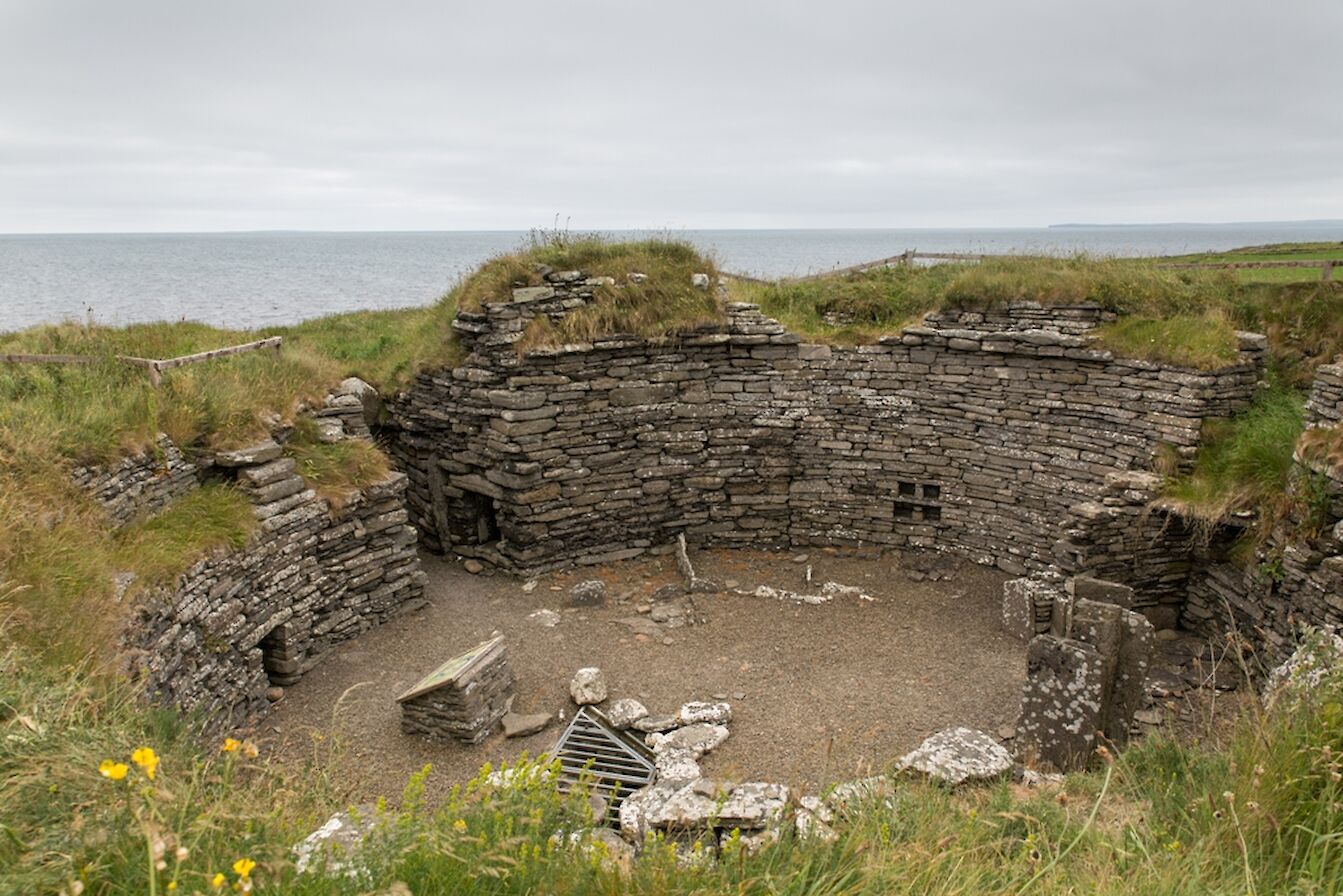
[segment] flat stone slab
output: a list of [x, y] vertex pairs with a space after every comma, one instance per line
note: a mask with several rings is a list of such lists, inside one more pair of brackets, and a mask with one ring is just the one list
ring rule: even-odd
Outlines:
[[990, 780], [1006, 774], [1014, 766], [1011, 754], [989, 735], [981, 731], [964, 727], [954, 727], [939, 732], [929, 737], [917, 748], [904, 756], [900, 763], [901, 769], [911, 769], [954, 786], [970, 780]]
[[510, 712], [503, 716], [502, 721], [505, 737], [510, 738], [529, 736], [546, 728], [553, 720], [553, 715], [549, 713], [521, 714]]

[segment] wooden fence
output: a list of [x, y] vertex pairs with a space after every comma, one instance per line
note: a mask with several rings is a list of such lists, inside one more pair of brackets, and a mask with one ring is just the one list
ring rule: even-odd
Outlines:
[[[724, 276], [741, 281], [771, 285], [797, 283], [819, 280], [898, 264], [908, 266], [919, 260], [940, 261], [980, 261], [998, 259], [1022, 258], [1028, 256], [960, 253], [926, 253], [909, 250], [900, 254], [818, 273], [769, 280], [737, 273], [725, 273]], [[1327, 259], [1314, 260], [1251, 261], [1239, 262], [1169, 263], [1156, 264], [1157, 268], [1176, 269], [1237, 269], [1276, 268], [1316, 268], [1322, 270], [1321, 281], [1331, 281], [1335, 266], [1343, 262]]]
[[[114, 356], [118, 361], [148, 370], [152, 386], [159, 387], [164, 371], [194, 363], [256, 351], [270, 349], [278, 356], [283, 344], [283, 337], [275, 336], [248, 343], [166, 359], [155, 359], [121, 355]], [[91, 364], [105, 359], [97, 356], [54, 354], [0, 354], [0, 363]]]

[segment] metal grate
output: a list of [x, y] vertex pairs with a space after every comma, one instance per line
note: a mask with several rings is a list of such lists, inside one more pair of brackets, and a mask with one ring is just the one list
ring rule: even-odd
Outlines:
[[580, 709], [550, 752], [561, 762], [560, 789], [566, 792], [582, 779], [587, 782], [591, 792], [598, 794], [606, 801], [608, 822], [617, 819], [620, 805], [626, 796], [653, 782], [656, 776], [656, 768], [650, 751], [632, 735], [616, 730], [600, 712], [585, 706]]

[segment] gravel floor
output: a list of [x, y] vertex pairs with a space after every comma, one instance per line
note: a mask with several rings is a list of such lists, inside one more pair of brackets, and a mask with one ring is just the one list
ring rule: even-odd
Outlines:
[[[809, 785], [850, 778], [885, 765], [943, 726], [963, 724], [993, 732], [1015, 720], [1024, 672], [1024, 646], [999, 630], [1001, 574], [968, 564], [944, 562], [940, 582], [921, 577], [919, 557], [813, 551], [802, 561], [798, 552], [724, 551], [691, 552], [699, 574], [749, 590], [761, 584], [811, 594], [827, 581], [860, 587], [871, 599], [844, 593], [819, 606], [731, 592], [693, 596], [702, 623], [678, 628], [656, 627], [638, 609], [658, 587], [680, 581], [672, 556], [543, 576], [528, 592], [520, 579], [488, 572], [471, 576], [456, 562], [426, 555], [428, 605], [334, 649], [279, 702], [258, 733], [279, 761], [297, 767], [332, 745], [352, 800], [398, 796], [408, 776], [430, 762], [429, 798], [474, 775], [479, 766], [546, 751], [561, 731], [561, 721], [532, 737], [508, 740], [498, 733], [476, 747], [428, 741], [400, 733], [396, 697], [438, 664], [499, 631], [506, 636], [517, 685], [516, 711], [573, 714], [567, 687], [575, 669], [593, 664], [604, 670], [613, 699], [630, 695], [656, 712], [673, 712], [686, 700], [726, 696], [733, 705], [732, 737], [701, 762], [706, 775]], [[573, 583], [600, 578], [609, 586], [604, 607], [566, 608]], [[544, 608], [559, 613], [559, 623], [548, 628], [529, 615]], [[808, 565], [814, 573], [811, 587], [804, 580]]]

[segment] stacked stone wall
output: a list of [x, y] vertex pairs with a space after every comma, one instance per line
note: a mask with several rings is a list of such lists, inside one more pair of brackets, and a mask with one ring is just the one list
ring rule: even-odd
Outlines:
[[663, 341], [618, 335], [593, 343], [520, 353], [516, 344], [538, 314], [556, 319], [591, 300], [597, 284], [572, 273], [546, 287], [515, 291], [516, 300], [457, 318], [469, 357], [459, 368], [423, 373], [392, 410], [400, 429], [394, 453], [412, 480], [407, 504], [429, 547], [487, 557], [517, 571], [616, 559], [665, 545], [680, 533], [699, 543], [920, 546], [949, 550], [1017, 573], [1049, 565], [1060, 522], [1071, 505], [1098, 497], [1110, 472], [1146, 468], [1161, 445], [1187, 450], [1197, 445], [1203, 418], [1230, 415], [1250, 401], [1262, 368], [1263, 338], [1244, 336], [1240, 363], [1210, 373], [1117, 358], [1093, 347], [1085, 332], [1110, 317], [1100, 309], [1021, 306], [992, 312], [950, 311], [868, 347], [809, 346], [751, 305], [728, 305], [726, 323]]
[[[1310, 520], [1290, 519], [1274, 531], [1250, 562], [1229, 562], [1226, 537], [1215, 543], [1199, 557], [1198, 571], [1190, 580], [1184, 619], [1186, 626], [1210, 636], [1235, 628], [1256, 648], [1267, 666], [1283, 662], [1296, 647], [1302, 626], [1337, 629], [1343, 625], [1343, 471], [1331, 463], [1299, 457], [1294, 487], [1305, 490], [1308, 502], [1316, 504], [1310, 513], [1324, 517]], [[1333, 428], [1343, 424], [1343, 365], [1324, 365], [1318, 368], [1306, 407], [1307, 428]]]
[[165, 435], [160, 434], [153, 449], [130, 456], [110, 465], [76, 467], [71, 472], [73, 482], [104, 508], [114, 526], [120, 527], [139, 517], [152, 515], [166, 509], [176, 499], [198, 487], [198, 471], [195, 465], [186, 460], [176, 445]]
[[184, 572], [172, 586], [138, 597], [136, 617], [124, 636], [132, 672], [155, 700], [236, 724], [265, 711], [271, 686], [293, 683], [331, 647], [394, 615], [409, 601], [422, 595], [424, 579], [403, 501], [406, 479], [398, 472], [356, 494], [338, 514], [295, 473], [293, 460], [279, 457], [278, 445], [242, 455], [246, 462], [233, 467], [239, 487], [251, 501], [259, 525], [245, 547], [203, 558]]

